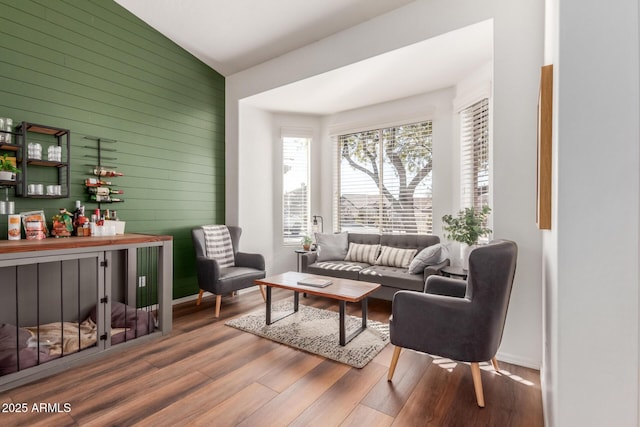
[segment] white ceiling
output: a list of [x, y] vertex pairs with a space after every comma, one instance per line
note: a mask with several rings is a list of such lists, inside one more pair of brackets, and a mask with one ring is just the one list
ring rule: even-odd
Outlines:
[[390, 101], [453, 86], [473, 72], [489, 62], [492, 57], [492, 21], [486, 21], [467, 27], [328, 72], [244, 99], [250, 104], [267, 110], [281, 112], [292, 112], [325, 115]]
[[[410, 3], [415, 0], [136, 0], [115, 0], [132, 13], [223, 75], [227, 76], [251, 67], [373, 18]], [[433, 38], [338, 69], [248, 98], [247, 102], [270, 111], [306, 113], [324, 115], [402, 98], [451, 86], [492, 59], [493, 32], [491, 21], [481, 23]]]
[[415, 0], [122, 0], [114, 0], [119, 4], [224, 76], [230, 75], [301, 47], [410, 3]]

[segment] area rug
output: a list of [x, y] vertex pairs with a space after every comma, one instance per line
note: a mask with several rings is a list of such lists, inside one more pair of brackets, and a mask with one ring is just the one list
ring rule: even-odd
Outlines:
[[[300, 303], [298, 312], [276, 322], [270, 325], [265, 325], [265, 309], [263, 308], [237, 318], [226, 321], [226, 325], [299, 349], [315, 354], [358, 368], [362, 368], [378, 354], [389, 342], [389, 325], [380, 322], [368, 320], [366, 329], [344, 347], [339, 345], [339, 316], [337, 312], [305, 306]], [[293, 303], [290, 299], [272, 303], [272, 317], [277, 318], [293, 309]], [[346, 321], [347, 336], [353, 331], [361, 327], [361, 318], [348, 315]]]

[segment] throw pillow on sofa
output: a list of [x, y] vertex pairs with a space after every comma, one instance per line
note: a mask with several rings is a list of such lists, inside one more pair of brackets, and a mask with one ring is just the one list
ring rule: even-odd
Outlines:
[[427, 266], [441, 263], [448, 258], [448, 250], [446, 246], [440, 243], [435, 245], [430, 246], [424, 249], [414, 257], [409, 266], [409, 273], [414, 274], [422, 273]]
[[359, 262], [366, 263], [373, 265], [377, 259], [380, 248], [379, 244], [374, 245], [351, 243], [349, 243], [348, 253], [345, 258], [345, 261]]
[[416, 255], [417, 249], [404, 249], [386, 246], [382, 246], [380, 255], [374, 264], [393, 267], [408, 268], [411, 261], [414, 257]]
[[347, 231], [342, 233], [330, 234], [315, 233], [317, 248], [317, 261], [344, 260], [347, 254], [348, 248], [348, 235]]

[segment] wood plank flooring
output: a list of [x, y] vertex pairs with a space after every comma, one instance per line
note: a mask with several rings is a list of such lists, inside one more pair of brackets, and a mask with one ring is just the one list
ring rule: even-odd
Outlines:
[[[357, 369], [310, 354], [225, 326], [227, 319], [260, 307], [263, 303], [259, 291], [223, 298], [220, 320], [214, 318], [214, 299], [208, 296], [198, 308], [193, 301], [175, 306], [173, 332], [168, 336], [116, 352], [98, 360], [39, 381], [0, 393], [2, 409], [9, 409], [9, 403], [27, 403], [28, 411], [22, 414], [0, 412], [0, 426], [130, 426], [180, 426], [185, 425], [226, 426], [543, 426], [542, 403], [538, 371], [500, 362], [501, 373], [495, 373], [489, 363], [481, 365], [486, 407], [480, 410], [476, 404], [470, 369], [468, 365], [403, 349], [392, 383], [385, 380], [394, 347], [390, 344], [363, 369]], [[387, 322], [392, 306], [387, 301], [370, 300], [369, 318]], [[300, 300], [304, 304], [338, 311], [337, 303], [311, 296]], [[33, 411], [33, 404], [60, 404], [61, 411], [51, 413]], [[290, 297], [288, 292], [274, 289], [274, 300]], [[359, 316], [359, 303], [348, 306], [348, 312]], [[64, 403], [70, 404], [70, 411], [64, 412]]]

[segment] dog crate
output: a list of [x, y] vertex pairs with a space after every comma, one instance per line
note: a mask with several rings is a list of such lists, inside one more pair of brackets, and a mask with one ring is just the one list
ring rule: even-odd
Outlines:
[[103, 352], [149, 336], [167, 334], [171, 329], [172, 267], [172, 242], [170, 236], [123, 235], [106, 238], [90, 238], [48, 239], [41, 241], [0, 242], [0, 363], [0, 391], [23, 383], [52, 374]]

